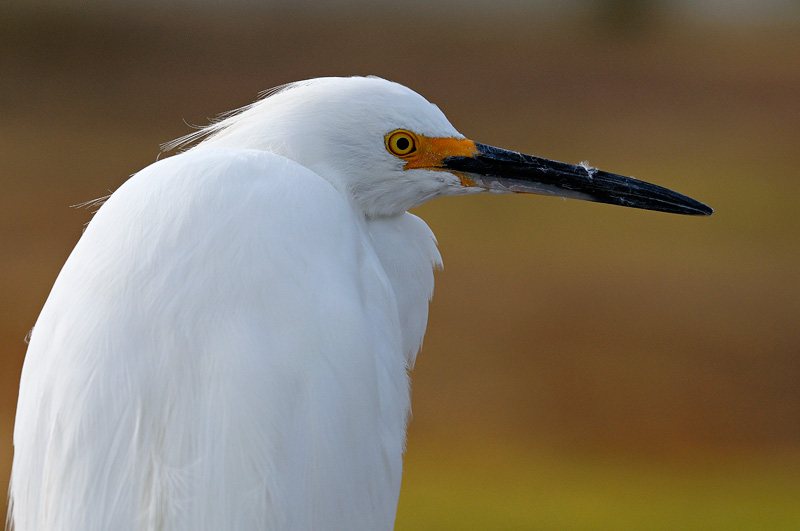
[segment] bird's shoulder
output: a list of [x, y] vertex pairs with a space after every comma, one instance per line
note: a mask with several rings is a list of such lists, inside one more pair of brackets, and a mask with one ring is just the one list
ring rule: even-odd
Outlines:
[[284, 259], [301, 260], [300, 256], [312, 254], [318, 258], [329, 252], [337, 256], [360, 244], [359, 222], [348, 200], [328, 182], [311, 170], [287, 158], [260, 150], [228, 148], [197, 148], [159, 161], [143, 169], [122, 185], [99, 210], [76, 249], [80, 253], [83, 247], [101, 247], [97, 241], [103, 239], [105, 252], [117, 257], [149, 247], [155, 260], [160, 256], [175, 267], [176, 259], [184, 254], [218, 256], [230, 251], [243, 259], [250, 253], [264, 252], [263, 260], [275, 262]]
[[303, 313], [329, 299], [329, 305], [341, 304], [341, 293], [358, 293], [367, 285], [377, 297], [385, 297], [380, 268], [368, 241], [347, 200], [330, 184], [310, 170], [286, 158], [258, 150], [224, 148], [196, 149], [156, 162], [134, 175], [114, 192], [93, 218], [59, 275], [37, 323], [34, 339], [56, 323], [80, 318], [77, 307], [101, 320], [116, 312], [137, 315], [130, 306], [132, 299], [180, 320], [184, 308], [213, 307], [240, 316], [248, 314], [239, 310], [245, 302], [262, 307], [265, 300], [284, 309], [275, 319], [288, 315], [289, 306]]
[[113, 194], [109, 201], [131, 202], [138, 195], [144, 196], [145, 202], [134, 203], [157, 207], [162, 203], [169, 203], [169, 211], [178, 214], [190, 212], [192, 208], [213, 207], [221, 208], [238, 206], [244, 207], [255, 202], [263, 206], [273, 202], [272, 208], [262, 213], [264, 218], [275, 218], [279, 216], [321, 210], [331, 215], [353, 216], [346, 199], [330, 183], [308, 168], [283, 156], [261, 150], [217, 147], [213, 148], [197, 148], [156, 162], [137, 173]]

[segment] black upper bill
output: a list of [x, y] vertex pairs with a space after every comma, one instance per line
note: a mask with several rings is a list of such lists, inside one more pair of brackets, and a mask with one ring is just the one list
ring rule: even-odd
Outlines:
[[710, 215], [714, 210], [702, 203], [686, 196], [662, 187], [635, 179], [594, 169], [586, 166], [568, 164], [476, 143], [479, 153], [470, 157], [455, 156], [443, 159], [444, 169], [467, 174], [480, 186], [490, 190], [544, 194], [573, 198], [622, 206], [689, 215]]

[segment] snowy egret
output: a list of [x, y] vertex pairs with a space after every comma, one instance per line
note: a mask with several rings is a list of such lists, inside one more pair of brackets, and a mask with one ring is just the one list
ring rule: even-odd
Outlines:
[[392, 529], [399, 493], [409, 400], [408, 374], [423, 337], [439, 254], [430, 228], [407, 210], [436, 197], [492, 191], [546, 194], [675, 213], [706, 215], [713, 211], [701, 203], [661, 187], [584, 166], [575, 166], [487, 146], [462, 137], [434, 104], [404, 86], [377, 78], [326, 78], [294, 83], [182, 140], [187, 143], [203, 138], [196, 146], [141, 170], [113, 193], [93, 218], [60, 273], [32, 333], [22, 375], [14, 436], [15, 451], [10, 493], [15, 530], [117, 530]]

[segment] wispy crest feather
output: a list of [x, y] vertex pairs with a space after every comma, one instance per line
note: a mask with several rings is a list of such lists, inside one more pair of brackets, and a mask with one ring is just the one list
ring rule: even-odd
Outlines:
[[177, 149], [181, 151], [191, 148], [194, 143], [209, 137], [232, 124], [234, 118], [246, 112], [265, 99], [304, 83], [305, 82], [291, 82], [262, 91], [258, 93], [258, 99], [252, 103], [236, 109], [225, 111], [210, 119], [208, 125], [204, 126], [189, 126], [198, 129], [193, 132], [173, 140], [165, 142], [160, 145], [161, 151], [165, 153]]

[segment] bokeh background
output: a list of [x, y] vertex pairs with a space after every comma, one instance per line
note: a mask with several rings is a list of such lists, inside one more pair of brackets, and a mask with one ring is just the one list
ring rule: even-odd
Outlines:
[[671, 187], [712, 205], [717, 213], [701, 219], [533, 196], [487, 196], [438, 200], [417, 210], [438, 235], [446, 269], [438, 274], [427, 338], [413, 375], [414, 410], [396, 529], [800, 529], [800, 203], [800, 3], [788, 1], [592, 1], [380, 2], [229, 2], [225, 4], [134, 2], [60, 2], [5, 2], [0, 12], [0, 484], [6, 485], [11, 463], [14, 410], [26, 336], [92, 209], [71, 207], [114, 191], [128, 176], [157, 159], [161, 143], [187, 133], [216, 114], [251, 102], [261, 90], [294, 80], [327, 75], [374, 74], [404, 83], [438, 104], [460, 131], [475, 140], [574, 163], [581, 162]]

